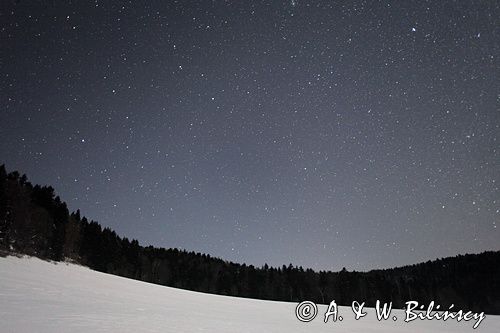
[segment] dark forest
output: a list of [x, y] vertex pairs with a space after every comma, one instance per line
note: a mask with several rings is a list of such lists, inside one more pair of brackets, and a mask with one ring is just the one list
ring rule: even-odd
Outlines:
[[170, 249], [141, 246], [138, 242], [118, 235], [112, 230], [82, 216], [79, 210], [71, 213], [52, 187], [33, 185], [17, 171], [8, 174], [3, 164], [0, 168], [0, 249], [2, 254], [24, 254], [55, 261], [68, 261], [87, 266], [94, 270], [162, 285], [202, 292], [260, 299], [296, 302], [308, 300], [324, 304], [334, 300], [341, 305], [350, 305], [353, 300], [364, 300], [367, 306], [373, 306], [377, 300], [384, 302], [393, 302], [393, 307], [402, 308], [407, 300], [415, 300], [424, 304], [434, 300], [444, 310], [452, 304], [459, 308], [500, 315], [500, 251], [456, 256], [403, 267], [365, 272], [352, 272], [344, 269], [339, 272], [317, 271], [294, 266], [270, 267], [266, 264], [261, 267], [230, 262], [206, 254]]

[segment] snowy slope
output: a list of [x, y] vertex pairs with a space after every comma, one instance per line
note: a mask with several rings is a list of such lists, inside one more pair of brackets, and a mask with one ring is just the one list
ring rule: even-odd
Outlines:
[[[53, 264], [33, 258], [22, 258], [9, 257], [0, 259], [0, 332], [72, 332], [216, 332], [220, 333], [231, 332], [417, 332], [472, 332], [473, 321], [416, 321], [405, 324], [403, 310], [393, 310], [398, 320], [377, 321], [373, 309], [367, 309], [368, 315], [358, 321], [354, 320], [350, 307], [340, 307], [338, 312], [346, 318], [341, 322], [324, 324], [322, 318], [327, 306], [320, 306], [318, 316], [312, 322], [304, 323], [297, 320], [295, 316], [296, 304], [245, 299], [192, 292], [145, 283], [96, 272], [84, 267], [63, 263]], [[487, 315], [476, 332], [500, 332], [500, 316]]]

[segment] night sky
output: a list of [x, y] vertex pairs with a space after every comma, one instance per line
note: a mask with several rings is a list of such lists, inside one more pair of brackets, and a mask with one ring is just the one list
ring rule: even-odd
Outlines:
[[453, 255], [500, 249], [500, 155], [499, 150], [500, 118], [500, 1], [324, 1], [106, 1], [5, 1], [0, 3], [0, 163], [26, 174], [31, 182], [53, 186], [72, 211], [80, 208], [83, 215], [145, 245], [182, 248], [256, 266], [292, 264], [317, 269], [367, 270], [414, 263]]

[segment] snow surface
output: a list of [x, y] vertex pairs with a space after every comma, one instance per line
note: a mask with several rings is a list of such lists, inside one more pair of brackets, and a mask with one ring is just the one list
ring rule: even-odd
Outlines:
[[77, 265], [62, 263], [51, 263], [34, 258], [0, 257], [0, 332], [51, 332], [216, 332], [220, 333], [235, 332], [385, 332], [500, 332], [500, 316], [487, 315], [476, 331], [472, 329], [474, 322], [440, 321], [421, 320], [405, 323], [403, 310], [392, 310], [399, 320], [377, 321], [374, 310], [367, 308], [368, 316], [356, 321], [350, 307], [339, 307], [339, 313], [345, 317], [343, 321], [323, 323], [323, 315], [326, 311], [326, 306], [319, 306], [318, 316], [310, 323], [301, 322], [295, 318], [295, 303], [276, 302], [212, 295], [188, 291], [151, 284], [97, 272]]

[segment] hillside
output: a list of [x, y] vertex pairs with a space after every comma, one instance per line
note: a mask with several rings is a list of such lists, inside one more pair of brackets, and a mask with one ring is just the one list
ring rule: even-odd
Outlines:
[[[327, 307], [320, 305], [317, 318], [307, 324], [297, 320], [294, 313], [296, 304], [283, 302], [264, 301], [206, 294], [155, 285], [102, 273], [78, 265], [62, 263], [51, 263], [35, 258], [0, 257], [0, 320], [3, 333], [46, 332], [182, 332], [291, 332], [350, 332], [472, 332], [473, 321], [415, 321], [405, 324], [403, 310], [392, 310], [399, 320], [377, 321], [373, 309], [366, 309], [367, 316], [359, 320], [354, 320], [350, 308], [339, 307], [339, 313], [346, 318], [342, 321], [324, 323], [321, 318]], [[500, 332], [500, 316], [487, 315], [476, 331], [483, 332]]]

